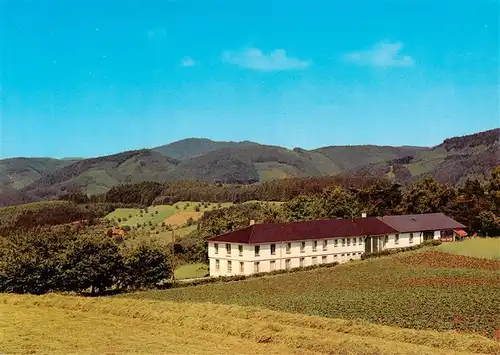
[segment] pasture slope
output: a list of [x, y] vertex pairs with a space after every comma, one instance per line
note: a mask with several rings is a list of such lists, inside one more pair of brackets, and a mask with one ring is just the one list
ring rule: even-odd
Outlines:
[[[175, 232], [176, 238], [185, 236], [196, 229], [196, 225], [186, 225], [189, 219], [196, 221], [201, 218], [204, 212], [231, 206], [234, 203], [219, 203], [184, 201], [180, 201], [172, 205], [159, 205], [151, 206], [146, 209], [132, 208], [119, 208], [107, 215], [105, 219], [116, 221], [121, 226], [129, 226], [138, 230], [148, 232], [149, 236], [161, 241], [170, 242], [172, 237], [172, 231], [167, 228], [168, 224]], [[267, 204], [276, 205], [282, 204], [280, 202], [266, 202]], [[246, 203], [261, 202], [259, 201], [247, 201]]]
[[500, 238], [489, 238], [469, 239], [459, 243], [446, 243], [439, 246], [438, 250], [449, 253], [484, 259], [500, 260]]
[[236, 306], [128, 299], [112, 297], [89, 298], [58, 295], [33, 296], [27, 295], [0, 295], [0, 326], [3, 330], [0, 334], [0, 348], [3, 354], [234, 354], [393, 354], [500, 354], [500, 343], [478, 335], [406, 329], [376, 325], [367, 322], [336, 319], [277, 312], [256, 308]]

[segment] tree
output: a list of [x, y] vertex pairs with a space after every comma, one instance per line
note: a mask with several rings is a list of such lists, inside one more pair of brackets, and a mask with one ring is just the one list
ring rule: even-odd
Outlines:
[[344, 190], [339, 186], [332, 186], [325, 189], [313, 207], [313, 214], [315, 219], [349, 218], [353, 217], [354, 218], [359, 217], [361, 211], [361, 207], [355, 197]]
[[441, 212], [446, 213], [448, 210], [455, 196], [455, 191], [449, 186], [438, 182], [430, 176], [427, 176], [411, 185], [403, 194], [400, 206], [398, 208], [398, 212], [407, 214], [432, 213]]
[[73, 240], [73, 235], [66, 230], [57, 233], [49, 231], [36, 230], [28, 233], [21, 233], [4, 238], [0, 250], [0, 273], [2, 281], [0, 288], [1, 292], [42, 294], [51, 291], [61, 289], [61, 281], [60, 272], [62, 260], [65, 250], [65, 246]]
[[481, 228], [482, 232], [489, 236], [500, 236], [500, 217], [491, 211], [482, 211], [479, 215], [479, 219], [481, 224]]
[[366, 212], [368, 215], [377, 216], [381, 216], [391, 214], [396, 210], [401, 201], [401, 197], [402, 197], [399, 184], [392, 183], [387, 180], [380, 180], [371, 185], [359, 188], [360, 189], [353, 189], [353, 192], [357, 200], [363, 208], [362, 212]]
[[492, 209], [495, 214], [500, 215], [500, 166], [496, 166], [492, 171], [486, 182], [486, 192], [487, 190], [489, 200], [492, 205]]
[[96, 292], [102, 292], [115, 284], [123, 266], [123, 262], [117, 243], [112, 239], [104, 238], [100, 235], [82, 235], [75, 239], [68, 247], [65, 253], [61, 268], [63, 281], [62, 285], [65, 290], [78, 291], [82, 291], [91, 288], [92, 295]]
[[472, 180], [468, 179], [463, 186], [458, 188], [456, 195], [451, 205], [449, 212], [452, 217], [466, 225], [469, 231], [478, 231], [483, 229], [480, 214], [483, 211], [488, 211], [490, 208], [490, 204], [487, 199], [484, 189], [480, 182], [476, 180]]
[[151, 241], [149, 242], [144, 242], [134, 247], [124, 250], [124, 271], [120, 280], [123, 287], [132, 288], [138, 288], [152, 286], [163, 280], [170, 278], [172, 274], [172, 267], [170, 257], [165, 247]]
[[284, 219], [288, 221], [298, 221], [309, 220], [314, 218], [314, 213], [313, 209], [315, 201], [318, 199], [313, 197], [304, 195], [300, 195], [283, 204], [282, 208], [283, 214]]

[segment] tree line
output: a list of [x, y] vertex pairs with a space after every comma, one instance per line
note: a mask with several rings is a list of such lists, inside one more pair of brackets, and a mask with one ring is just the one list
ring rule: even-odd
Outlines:
[[383, 179], [371, 184], [359, 187], [343, 187], [339, 185], [329, 185], [319, 193], [311, 194], [300, 194], [278, 206], [261, 202], [235, 205], [230, 207], [206, 212], [200, 220], [197, 235], [208, 237], [248, 226], [250, 219], [262, 223], [299, 221], [321, 219], [348, 218], [359, 218], [363, 212], [370, 216], [380, 216], [394, 214], [413, 214], [442, 212], [467, 226], [469, 232], [477, 232], [484, 235], [500, 236], [500, 167], [496, 167], [483, 185], [478, 180], [467, 180], [463, 186], [455, 188], [437, 181], [429, 176], [415, 182], [403, 190], [400, 186]]
[[89, 292], [93, 294], [101, 294], [111, 290], [124, 290], [151, 287], [163, 280], [170, 278], [172, 272], [170, 255], [167, 249], [153, 241], [134, 244], [130, 244], [125, 241], [107, 237], [105, 233], [88, 229], [77, 231], [68, 228], [61, 230], [39, 229], [24, 233], [12, 234], [6, 237], [0, 237], [0, 292], [41, 294], [54, 291], [65, 292]]

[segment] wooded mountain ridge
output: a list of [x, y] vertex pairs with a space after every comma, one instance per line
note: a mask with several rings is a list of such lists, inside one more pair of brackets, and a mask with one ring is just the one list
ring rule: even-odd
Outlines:
[[500, 165], [499, 148], [500, 128], [474, 134], [446, 139], [434, 148], [406, 146], [399, 147], [370, 145], [331, 146], [310, 150], [299, 148], [290, 149], [247, 141], [237, 142], [220, 142], [207, 139], [189, 138], [151, 149], [129, 151], [107, 156], [85, 159], [17, 158], [0, 160], [0, 205], [55, 198], [62, 194], [78, 191], [88, 194], [100, 194], [119, 184], [149, 181], [198, 180], [218, 183], [249, 184], [284, 178], [335, 175], [366, 175], [384, 177], [405, 184], [427, 173], [440, 181], [452, 184], [461, 184], [468, 178], [483, 179], [494, 166]]

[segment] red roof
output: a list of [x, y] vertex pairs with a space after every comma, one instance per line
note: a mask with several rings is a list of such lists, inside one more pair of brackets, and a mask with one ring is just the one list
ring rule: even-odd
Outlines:
[[454, 230], [459, 236], [463, 237], [467, 236], [467, 234], [464, 230], [460, 229], [456, 229]]
[[430, 214], [405, 215], [348, 219], [324, 220], [306, 221], [285, 223], [257, 224], [238, 230], [209, 238], [208, 241], [248, 244], [268, 243], [341, 237], [372, 236], [412, 232], [418, 232], [444, 230], [465, 228], [466, 227], [441, 213]]
[[396, 215], [378, 217], [378, 219], [400, 232], [400, 233], [419, 232], [458, 229], [465, 228], [464, 225], [441, 213], [430, 213], [428, 214]]
[[394, 234], [399, 232], [373, 216], [369, 218], [352, 219], [322, 220], [308, 221], [285, 223], [261, 224], [257, 224], [232, 232], [213, 237], [208, 239], [210, 241], [215, 241], [246, 244], [251, 244], [316, 239], [335, 237], [342, 237]]

